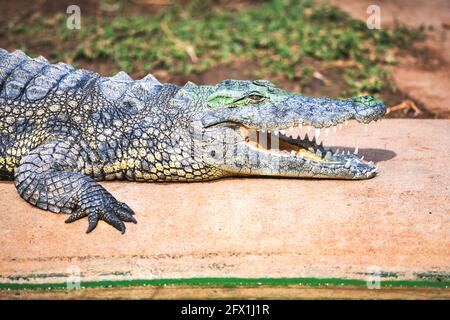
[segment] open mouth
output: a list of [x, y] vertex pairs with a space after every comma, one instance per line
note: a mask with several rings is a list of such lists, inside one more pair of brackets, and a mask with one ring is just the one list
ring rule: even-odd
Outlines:
[[[336, 133], [345, 126], [348, 125], [348, 121], [325, 128], [315, 128], [311, 126], [304, 126], [301, 124], [279, 130], [269, 130], [250, 128], [240, 124], [240, 132], [246, 144], [251, 148], [257, 151], [262, 152], [269, 153], [274, 156], [285, 157], [295, 157], [302, 161], [315, 165], [331, 167], [340, 167], [343, 169], [349, 169], [352, 167], [358, 167], [362, 173], [368, 176], [374, 174], [377, 168], [372, 161], [368, 162], [364, 161], [364, 156], [359, 155], [358, 147], [351, 150], [341, 150], [331, 147], [324, 147], [322, 139], [326, 140], [329, 135]], [[366, 132], [368, 124], [364, 124]]]

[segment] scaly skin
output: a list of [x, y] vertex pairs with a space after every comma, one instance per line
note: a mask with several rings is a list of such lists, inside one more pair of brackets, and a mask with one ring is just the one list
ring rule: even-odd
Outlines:
[[365, 123], [381, 118], [385, 112], [385, 105], [371, 97], [337, 100], [322, 98], [311, 98], [286, 92], [264, 80], [248, 81], [226, 80], [215, 86], [198, 86], [190, 82], [182, 87], [170, 84], [161, 84], [151, 75], [135, 81], [122, 72], [113, 77], [102, 77], [95, 73], [84, 70], [77, 70], [66, 64], [51, 65], [42, 57], [31, 59], [21, 52], [8, 53], [0, 48], [0, 179], [13, 179], [20, 196], [33, 205], [46, 210], [71, 214], [66, 222], [72, 222], [87, 216], [89, 223], [87, 232], [91, 232], [102, 219], [124, 233], [124, 222], [136, 222], [133, 211], [125, 204], [117, 200], [96, 181], [123, 179], [135, 181], [186, 181], [206, 181], [223, 177], [245, 175], [261, 175], [291, 177], [316, 177], [346, 179], [363, 179], [375, 176], [375, 166], [354, 156], [327, 151], [313, 139], [288, 136], [285, 130], [293, 126], [305, 125], [317, 128], [331, 127], [350, 119]]

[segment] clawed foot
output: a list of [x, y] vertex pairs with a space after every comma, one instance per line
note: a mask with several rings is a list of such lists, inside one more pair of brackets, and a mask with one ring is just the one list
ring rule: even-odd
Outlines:
[[113, 226], [123, 234], [125, 233], [126, 228], [124, 222], [128, 222], [137, 223], [136, 219], [133, 217], [134, 213], [132, 209], [131, 209], [125, 204], [114, 199], [112, 200], [97, 206], [91, 206], [87, 208], [81, 209], [71, 215], [65, 222], [70, 223], [85, 217], [88, 216], [89, 225], [86, 233], [89, 233], [95, 229], [97, 225], [99, 220], [102, 220]]

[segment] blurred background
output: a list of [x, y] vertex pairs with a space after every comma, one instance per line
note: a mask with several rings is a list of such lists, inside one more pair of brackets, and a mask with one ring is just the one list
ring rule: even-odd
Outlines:
[[[413, 0], [381, 1], [351, 0], [308, 0], [300, 1], [278, 0], [239, 1], [125, 0], [70, 0], [54, 1], [0, 0], [0, 47], [12, 51], [19, 49], [32, 56], [43, 56], [55, 63], [61, 61], [98, 72], [103, 75], [112, 75], [123, 69], [134, 78], [140, 78], [151, 72], [162, 82], [171, 82], [181, 85], [189, 81], [201, 84], [214, 84], [225, 79], [268, 79], [284, 89], [314, 96], [345, 97], [364, 94], [372, 94], [385, 101], [389, 107], [388, 117], [431, 118], [450, 118], [450, 99], [449, 42], [447, 37], [450, 26], [450, 0], [421, 1]], [[67, 29], [67, 6], [77, 4], [81, 10], [81, 29]], [[368, 29], [366, 22], [370, 15], [366, 10], [371, 3], [380, 7], [381, 29]]]

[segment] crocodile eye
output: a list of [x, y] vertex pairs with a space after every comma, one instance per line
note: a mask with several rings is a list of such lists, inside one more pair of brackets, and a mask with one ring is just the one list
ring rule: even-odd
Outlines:
[[248, 95], [248, 98], [253, 102], [260, 102], [264, 100], [265, 98], [264, 96], [257, 94], [253, 94], [255, 93]]

